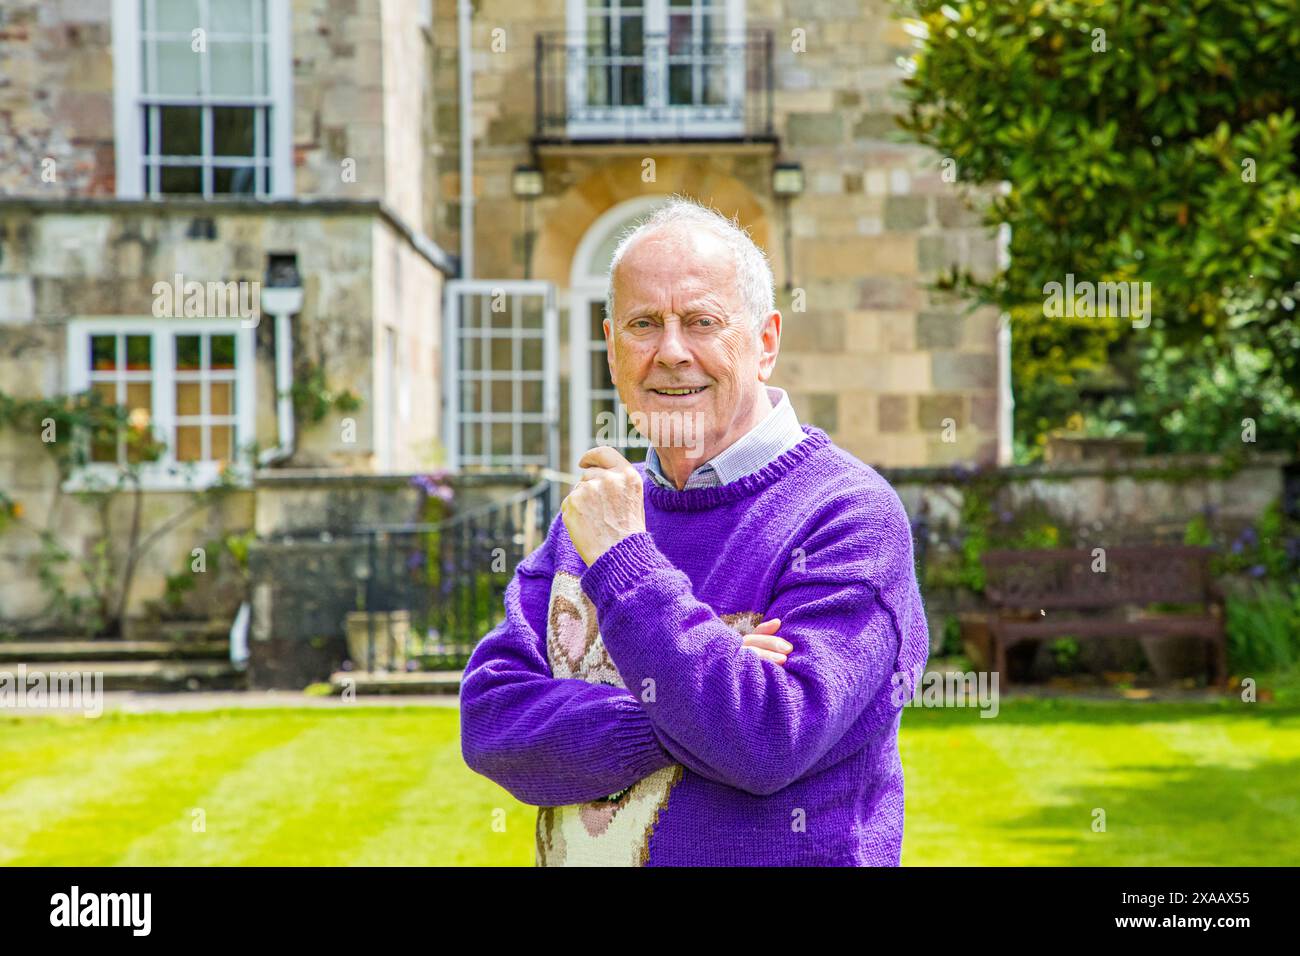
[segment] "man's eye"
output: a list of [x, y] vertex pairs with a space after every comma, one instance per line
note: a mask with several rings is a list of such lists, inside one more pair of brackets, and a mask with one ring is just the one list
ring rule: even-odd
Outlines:
[[708, 317], [702, 317], [697, 319], [695, 324], [702, 327], [711, 327], [717, 324], [715, 319]]

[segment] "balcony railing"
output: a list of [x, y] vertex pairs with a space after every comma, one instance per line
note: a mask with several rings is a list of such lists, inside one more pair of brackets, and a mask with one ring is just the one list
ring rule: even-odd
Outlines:
[[647, 34], [624, 47], [591, 42], [585, 37], [561, 33], [538, 33], [535, 42], [536, 138], [538, 142], [668, 140], [773, 140], [772, 32], [753, 28], [733, 38], [707, 42], [687, 42], [661, 34]]

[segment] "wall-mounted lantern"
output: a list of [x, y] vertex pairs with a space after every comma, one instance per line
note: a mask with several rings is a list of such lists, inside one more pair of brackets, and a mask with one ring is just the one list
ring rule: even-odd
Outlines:
[[791, 215], [789, 207], [790, 201], [804, 192], [804, 172], [801, 164], [794, 162], [778, 162], [773, 166], [772, 183], [773, 192], [783, 207], [784, 229], [784, 251], [786, 278], [785, 289], [789, 293], [793, 287], [792, 236]]
[[531, 279], [531, 262], [534, 237], [533, 212], [535, 199], [544, 192], [544, 177], [542, 171], [535, 166], [523, 164], [514, 168], [511, 181], [513, 195], [524, 203], [525, 224], [524, 229], [524, 279]]

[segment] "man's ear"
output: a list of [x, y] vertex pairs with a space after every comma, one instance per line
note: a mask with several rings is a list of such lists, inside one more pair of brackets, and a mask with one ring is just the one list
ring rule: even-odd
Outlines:
[[781, 331], [782, 316], [779, 311], [773, 311], [766, 318], [762, 326], [758, 343], [759, 354], [758, 373], [759, 380], [765, 383], [769, 380], [773, 373], [779, 351]]

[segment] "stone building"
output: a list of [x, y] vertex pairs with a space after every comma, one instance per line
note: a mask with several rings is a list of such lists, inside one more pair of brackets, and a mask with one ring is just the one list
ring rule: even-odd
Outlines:
[[[272, 472], [398, 474], [437, 466], [494, 471], [571, 466], [616, 406], [599, 331], [607, 266], [619, 233], [673, 192], [691, 195], [738, 219], [772, 258], [785, 325], [775, 383], [789, 390], [800, 415], [872, 465], [901, 466], [993, 461], [1000, 456], [996, 317], [929, 291], [926, 283], [952, 264], [992, 270], [998, 252], [930, 154], [893, 138], [901, 56], [910, 43], [884, 0], [412, 0], [6, 0], [0, 8], [0, 393], [20, 399], [92, 390], [128, 408], [166, 447], [162, 460], [145, 466], [143, 528], [160, 528], [226, 463], [240, 464], [239, 490], [187, 516], [141, 561], [129, 611], [159, 597], [197, 543], [255, 527], [259, 489]], [[0, 507], [32, 528], [52, 527], [77, 556], [94, 555], [102, 517], [70, 492], [118, 474], [125, 449], [99, 446], [81, 478], [62, 487], [41, 439], [0, 422]], [[40, 540], [11, 526], [0, 532], [0, 624], [29, 620], [50, 602], [36, 582]], [[108, 517], [114, 529], [132, 524], [132, 501], [125, 495]], [[106, 546], [121, 561], [124, 534], [111, 533]]]
[[[167, 450], [142, 470], [145, 533], [184, 512], [193, 512], [143, 557], [129, 610], [163, 594], [166, 576], [186, 570], [192, 547], [254, 526], [256, 469], [313, 469], [328, 472], [412, 472], [440, 463], [441, 301], [456, 264], [431, 237], [433, 209], [432, 48], [428, 6], [404, 0], [7, 0], [0, 8], [0, 392], [15, 398], [54, 397], [92, 388], [148, 424]], [[129, 494], [112, 503], [107, 536], [93, 510], [71, 494], [96, 480], [113, 482], [125, 451], [98, 446], [77, 479], [62, 487], [41, 437], [0, 423], [0, 503], [31, 530], [52, 527], [75, 558], [89, 556], [102, 538], [121, 567], [134, 504]], [[41, 548], [37, 535], [13, 526], [0, 533], [0, 623], [29, 621], [49, 604], [50, 590], [35, 583]], [[210, 507], [191, 509], [194, 497], [228, 463], [239, 466], [238, 489]], [[62, 563], [69, 593], [82, 587], [73, 560]]]

